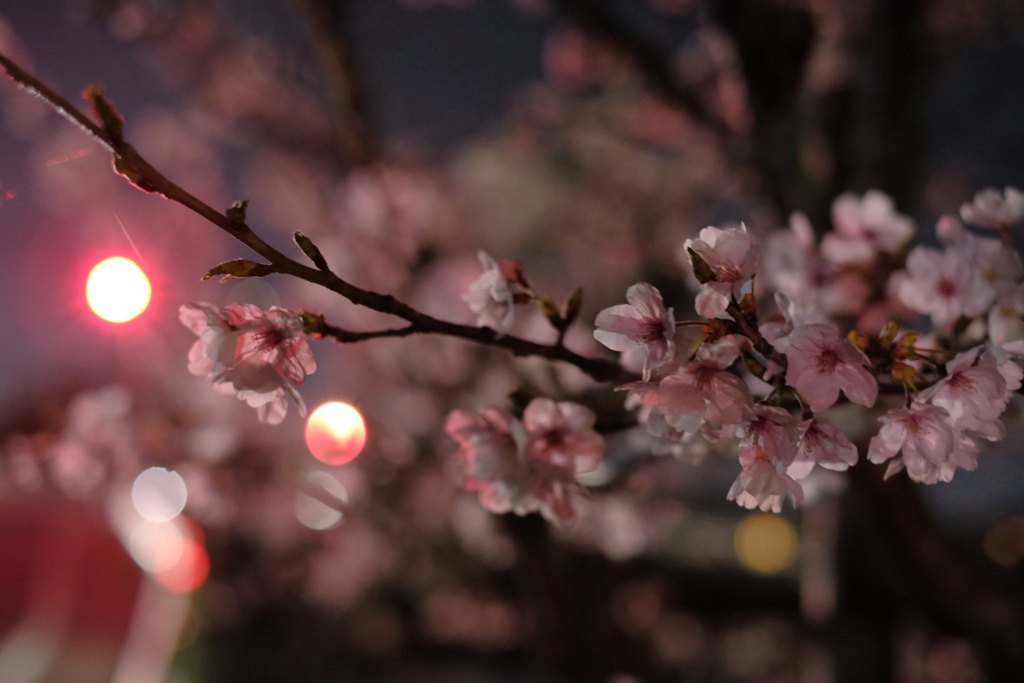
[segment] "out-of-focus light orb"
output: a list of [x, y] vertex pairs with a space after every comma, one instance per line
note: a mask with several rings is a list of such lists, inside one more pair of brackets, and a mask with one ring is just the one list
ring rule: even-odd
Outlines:
[[315, 457], [325, 463], [333, 465], [344, 464], [354, 459], [363, 449], [367, 437], [365, 424], [359, 412], [353, 406], [340, 402], [328, 402], [316, 409], [308, 418], [305, 430], [305, 439], [308, 447]]
[[140, 521], [131, 530], [128, 542], [129, 553], [139, 566], [146, 571], [156, 573], [168, 570], [178, 563], [184, 551], [186, 538], [175, 522], [160, 522]]
[[[341, 523], [344, 517], [343, 513], [308, 494], [301, 491], [296, 496], [296, 516], [303, 525], [314, 530], [324, 530], [332, 528]], [[307, 481], [314, 487], [321, 488], [344, 504], [348, 503], [348, 493], [344, 486], [334, 477], [326, 472], [316, 471], [309, 473], [306, 477]]]
[[1017, 516], [1002, 520], [990, 529], [984, 537], [983, 548], [987, 556], [995, 563], [1005, 567], [1011, 567], [1024, 559], [1024, 517]]
[[796, 557], [799, 547], [798, 535], [792, 524], [777, 515], [766, 513], [753, 513], [744, 518], [737, 526], [733, 538], [736, 557], [745, 568], [761, 574], [775, 574], [787, 568]]
[[112, 257], [101, 262], [92, 269], [86, 283], [86, 299], [93, 312], [102, 319], [116, 323], [126, 322], [136, 317], [144, 311], [150, 302], [152, 291], [148, 278], [138, 265], [124, 257]]
[[184, 538], [180, 554], [175, 562], [155, 572], [156, 579], [168, 590], [175, 593], [187, 593], [195, 590], [201, 586], [209, 575], [210, 565], [209, 557], [202, 543], [198, 539]]
[[170, 521], [183, 511], [187, 500], [187, 490], [185, 482], [178, 473], [159, 467], [152, 467], [139, 474], [133, 483], [131, 496], [134, 507], [143, 519], [157, 523]]

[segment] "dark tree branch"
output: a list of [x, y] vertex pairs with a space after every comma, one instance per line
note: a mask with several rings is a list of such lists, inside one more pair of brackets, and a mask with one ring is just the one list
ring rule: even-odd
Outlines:
[[28, 73], [2, 53], [0, 53], [0, 63], [11, 78], [17, 82], [24, 89], [47, 102], [60, 114], [97, 140], [109, 151], [114, 152], [114, 148], [107, 140], [106, 132], [69, 102], [32, 75]]
[[[326, 79], [333, 108], [335, 129], [343, 155], [354, 165], [363, 165], [372, 161], [375, 155], [373, 132], [369, 124], [364, 86], [355, 69], [355, 56], [349, 43], [342, 38], [343, 21], [346, 10], [343, 3], [329, 3], [324, 0], [298, 0], [297, 4], [306, 16], [308, 24], [316, 42], [320, 63]], [[332, 12], [328, 4], [332, 4], [336, 9]]]
[[[242, 221], [219, 212], [163, 176], [115, 131], [99, 126], [73, 105], [0, 52], [0, 64], [19, 85], [41, 98], [112, 152], [115, 169], [137, 187], [145, 191], [158, 194], [191, 210], [225, 231], [267, 260], [275, 272], [295, 277], [326, 288], [359, 305], [406, 320], [411, 325], [399, 332], [375, 333], [346, 333], [340, 336], [360, 334], [375, 336], [404, 336], [415, 333], [429, 333], [450, 336], [505, 349], [518, 356], [535, 355], [572, 364], [598, 381], [628, 382], [636, 378], [611, 360], [586, 358], [560, 345], [545, 345], [509, 335], [501, 335], [488, 327], [477, 327], [444, 321], [421, 312], [389, 295], [363, 289], [347, 282], [329, 270], [321, 270], [296, 262], [267, 243]], [[99, 95], [93, 95], [95, 104], [97, 96], [112, 113], [112, 107]]]
[[680, 81], [673, 71], [671, 54], [653, 44], [645, 37], [632, 31], [613, 16], [604, 0], [558, 0], [558, 7], [587, 31], [607, 41], [635, 61], [638, 68], [648, 76], [659, 93], [668, 103], [678, 106], [687, 111], [694, 120], [725, 139], [730, 138], [733, 134], [726, 124], [709, 112], [697, 93]]
[[726, 311], [736, 322], [742, 334], [750, 340], [756, 351], [766, 359], [770, 359], [783, 368], [787, 368], [788, 362], [786, 357], [773, 347], [763, 336], [755, 324], [751, 324], [739, 305], [734, 300], [729, 303]]

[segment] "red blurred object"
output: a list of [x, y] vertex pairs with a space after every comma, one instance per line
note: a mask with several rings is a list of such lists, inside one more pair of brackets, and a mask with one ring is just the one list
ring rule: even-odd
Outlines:
[[[84, 662], [89, 673], [72, 677], [76, 680], [110, 680], [132, 620], [142, 572], [129, 557], [99, 511], [58, 500], [7, 501], [0, 508], [0, 594], [0, 651], [27, 664], [52, 672], [77, 671]], [[33, 647], [19, 649], [20, 642], [32, 638]]]

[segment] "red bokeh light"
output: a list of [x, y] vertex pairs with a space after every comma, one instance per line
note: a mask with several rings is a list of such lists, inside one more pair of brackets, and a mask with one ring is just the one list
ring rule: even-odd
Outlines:
[[184, 539], [180, 557], [169, 567], [154, 574], [156, 578], [166, 589], [176, 593], [187, 593], [195, 590], [204, 583], [209, 574], [210, 566], [209, 557], [202, 543], [194, 539]]
[[365, 445], [367, 436], [364, 420], [360, 414], [354, 407], [342, 402], [329, 402], [322, 405], [309, 416], [305, 431], [305, 437], [307, 445], [314, 456], [325, 463], [334, 465], [347, 463], [357, 457]]

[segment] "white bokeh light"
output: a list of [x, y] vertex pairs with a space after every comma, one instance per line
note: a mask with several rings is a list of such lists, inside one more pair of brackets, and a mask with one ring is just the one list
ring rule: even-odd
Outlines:
[[[337, 526], [343, 519], [343, 513], [329, 506], [306, 493], [299, 491], [296, 497], [296, 516], [303, 525], [314, 530], [325, 530]], [[348, 500], [348, 494], [345, 488], [337, 479], [327, 472], [315, 471], [306, 475], [306, 480], [314, 487], [321, 488], [331, 495], [347, 504]]]
[[187, 500], [187, 490], [185, 482], [178, 473], [158, 467], [152, 467], [139, 474], [134, 481], [131, 494], [133, 505], [140, 516], [147, 521], [158, 523], [170, 521], [183, 511]]

